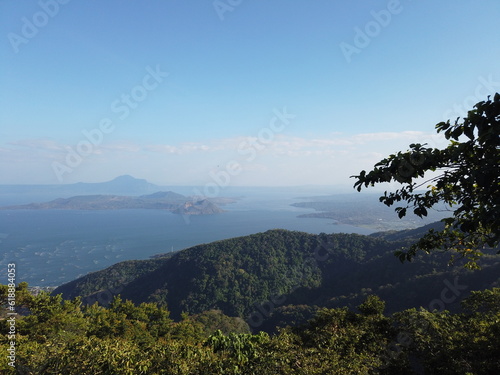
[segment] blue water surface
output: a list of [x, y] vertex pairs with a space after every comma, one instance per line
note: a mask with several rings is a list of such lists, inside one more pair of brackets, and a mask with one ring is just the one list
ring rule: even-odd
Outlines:
[[121, 261], [133, 259], [146, 259], [156, 254], [179, 250], [195, 245], [228, 238], [252, 234], [278, 228], [316, 233], [330, 233], [339, 232], [369, 234], [372, 230], [344, 225], [336, 225], [330, 220], [324, 219], [298, 218], [297, 215], [313, 211], [290, 206], [291, 200], [243, 199], [237, 203], [223, 207], [227, 211], [221, 214], [201, 216], [183, 216], [160, 210], [104, 210], [94, 211], [72, 210], [8, 210], [0, 211], [0, 268], [5, 270], [8, 263], [16, 262], [17, 282], [25, 281], [34, 286], [54, 286], [63, 284], [85, 274], [102, 269]]

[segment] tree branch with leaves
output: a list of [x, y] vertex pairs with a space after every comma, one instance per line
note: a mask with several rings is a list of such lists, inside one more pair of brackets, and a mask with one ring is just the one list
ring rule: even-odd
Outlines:
[[[388, 206], [396, 205], [395, 210], [401, 219], [411, 210], [419, 217], [427, 216], [428, 210], [443, 203], [450, 208], [451, 216], [442, 220], [445, 228], [441, 230], [431, 230], [410, 248], [395, 252], [401, 261], [411, 261], [419, 250], [429, 253], [436, 249], [452, 251], [452, 262], [456, 255], [467, 259], [466, 268], [479, 268], [478, 261], [487, 249], [493, 249], [499, 245], [500, 237], [500, 94], [496, 93], [493, 98], [477, 103], [462, 121], [458, 117], [452, 125], [449, 120], [436, 125], [437, 132], [443, 134], [450, 143], [445, 149], [425, 147], [427, 144], [411, 144], [409, 150], [393, 154], [377, 163], [370, 172], [361, 171], [359, 175], [353, 176], [356, 180], [354, 186], [358, 191], [377, 184], [394, 181], [400, 183], [401, 187], [393, 192], [386, 192], [378, 199]], [[421, 182], [427, 172], [441, 172], [436, 176]]]

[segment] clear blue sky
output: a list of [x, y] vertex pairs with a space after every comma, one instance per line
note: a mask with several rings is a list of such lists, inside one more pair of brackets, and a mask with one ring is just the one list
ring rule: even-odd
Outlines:
[[[124, 173], [165, 185], [202, 185], [220, 179], [218, 184], [253, 185], [353, 184], [348, 176], [369, 168], [387, 154], [406, 148], [411, 142], [426, 142], [439, 148], [444, 143], [434, 135], [434, 125], [448, 117], [458, 117], [465, 102], [465, 108], [500, 89], [500, 4], [497, 0], [471, 1], [411, 1], [252, 0], [190, 1], [179, 0], [123, 1], [43, 0], [38, 1], [2, 0], [0, 6], [0, 183], [61, 183], [106, 181]], [[290, 117], [280, 120], [275, 113], [285, 111]], [[95, 135], [91, 144], [84, 132]]]

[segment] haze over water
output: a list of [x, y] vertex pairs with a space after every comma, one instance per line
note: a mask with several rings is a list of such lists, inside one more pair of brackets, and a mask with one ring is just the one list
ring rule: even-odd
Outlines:
[[156, 254], [179, 250], [195, 245], [233, 237], [246, 235], [278, 228], [316, 233], [344, 232], [366, 234], [373, 232], [368, 229], [342, 225], [333, 225], [333, 220], [309, 218], [296, 218], [299, 214], [313, 212], [312, 210], [293, 207], [289, 205], [300, 200], [284, 196], [279, 199], [261, 196], [257, 196], [223, 207], [227, 212], [217, 215], [195, 216], [183, 216], [160, 210], [112, 210], [108, 211], [56, 210], [14, 210], [0, 211], [1, 240], [0, 245], [0, 266], [4, 267], [7, 263], [14, 262], [18, 264], [18, 281], [25, 281], [34, 286], [55, 286], [72, 280], [89, 272], [100, 270], [121, 261], [133, 259], [146, 259]]

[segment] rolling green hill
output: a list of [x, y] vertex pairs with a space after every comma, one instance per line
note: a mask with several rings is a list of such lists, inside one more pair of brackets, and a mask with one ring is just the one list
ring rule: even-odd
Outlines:
[[450, 284], [460, 286], [456, 298], [447, 294], [445, 309], [455, 310], [460, 300], [470, 291], [499, 285], [500, 256], [484, 256], [482, 272], [466, 271], [459, 266], [447, 267], [448, 255], [428, 255], [411, 263], [402, 264], [393, 256], [393, 252], [413, 239], [420, 231], [409, 231], [368, 236], [352, 234], [313, 234], [282, 230], [272, 230], [262, 233], [195, 246], [164, 257], [148, 260], [122, 262], [101, 271], [92, 273], [57, 288], [52, 294], [62, 293], [66, 300], [81, 295], [86, 303], [97, 301], [105, 305], [117, 294], [136, 303], [155, 302], [168, 307], [174, 319], [179, 319], [182, 312], [195, 314], [214, 309], [220, 310], [227, 315], [243, 317], [255, 328], [270, 322], [291, 305], [324, 306], [328, 307], [355, 306], [369, 294], [377, 294], [386, 301], [388, 312], [419, 306], [440, 308], [440, 293]]

